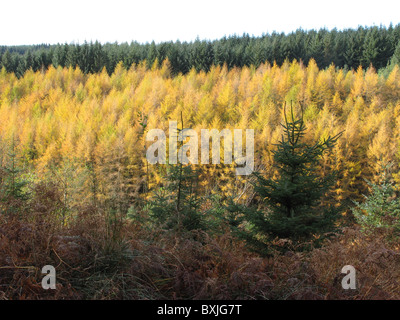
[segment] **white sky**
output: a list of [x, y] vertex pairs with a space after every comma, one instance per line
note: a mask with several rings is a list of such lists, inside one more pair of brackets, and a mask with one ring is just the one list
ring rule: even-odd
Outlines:
[[306, 30], [324, 28], [356, 28], [360, 25], [364, 26], [396, 24], [400, 23], [400, 2], [396, 0], [363, 1], [343, 0], [318, 1], [314, 0], [275, 0], [271, 1], [249, 0], [207, 0], [197, 1], [189, 0], [149, 1], [143, 0], [139, 1], [117, 0], [108, 1], [78, 0], [61, 1], [55, 0], [3, 0], [1, 4], [0, 33], [0, 45], [8, 45], [75, 42], [98, 40], [103, 43], [108, 42], [128, 42], [135, 40], [142, 43], [153, 41], [157, 42], [173, 40], [190, 41], [195, 40], [197, 36], [201, 39], [217, 39], [227, 35], [248, 33], [256, 36], [274, 31], [289, 33], [300, 27]]

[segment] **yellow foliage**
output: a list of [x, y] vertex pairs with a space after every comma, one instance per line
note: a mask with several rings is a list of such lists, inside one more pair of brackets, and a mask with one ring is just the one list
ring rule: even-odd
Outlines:
[[[333, 161], [325, 159], [325, 170], [338, 169], [340, 173], [336, 192], [338, 200], [362, 194], [365, 185], [361, 177], [374, 177], [380, 163], [392, 161], [398, 169], [400, 129], [400, 71], [396, 65], [386, 80], [373, 69], [352, 71], [337, 70], [332, 66], [325, 70], [319, 70], [314, 60], [310, 60], [308, 67], [300, 63], [286, 61], [282, 66], [263, 64], [256, 70], [252, 67], [236, 68], [228, 70], [227, 66], [212, 66], [209, 72], [197, 72], [193, 69], [186, 75], [171, 76], [169, 61], [159, 64], [157, 60], [148, 71], [145, 61], [126, 70], [120, 62], [110, 77], [104, 68], [99, 74], [83, 74], [79, 68], [49, 68], [45, 73], [29, 71], [20, 79], [2, 69], [0, 73], [0, 137], [5, 140], [14, 138], [20, 143], [19, 150], [23, 155], [35, 150], [35, 157], [25, 159], [40, 172], [45, 172], [53, 162], [61, 165], [65, 159], [75, 158], [83, 161], [115, 161], [112, 168], [123, 167], [124, 184], [142, 186], [146, 178], [154, 189], [161, 180], [159, 170], [146, 164], [144, 157], [146, 147], [145, 136], [138, 113], [146, 117], [146, 129], [159, 128], [168, 131], [168, 120], [179, 121], [182, 112], [186, 128], [203, 129], [255, 129], [256, 165], [270, 175], [274, 175], [272, 151], [280, 137], [284, 102], [301, 101], [305, 108], [305, 120], [309, 131], [305, 139], [316, 140], [345, 131], [334, 150]], [[242, 187], [243, 180], [232, 178], [233, 166], [206, 166], [208, 189], [213, 190], [215, 184], [225, 194]]]

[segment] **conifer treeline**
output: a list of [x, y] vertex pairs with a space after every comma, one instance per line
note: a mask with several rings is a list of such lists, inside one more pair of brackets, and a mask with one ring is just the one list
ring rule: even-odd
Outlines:
[[226, 63], [228, 68], [248, 66], [253, 65], [257, 67], [267, 61], [281, 65], [285, 59], [302, 61], [306, 63], [313, 57], [319, 68], [325, 68], [332, 64], [341, 68], [357, 69], [360, 65], [367, 69], [371, 64], [377, 69], [385, 67], [391, 62], [396, 63], [400, 62], [400, 24], [386, 28], [381, 26], [363, 27], [339, 31], [335, 29], [329, 31], [325, 29], [307, 31], [300, 29], [287, 35], [283, 33], [274, 33], [256, 37], [245, 34], [241, 36], [236, 35], [212, 41], [198, 39], [193, 42], [169, 42], [140, 44], [136, 42], [117, 44], [93, 42], [80, 44], [68, 44], [0, 47], [0, 67], [4, 67], [9, 72], [14, 72], [19, 77], [31, 68], [35, 71], [42, 69], [47, 69], [50, 65], [63, 67], [78, 66], [85, 73], [94, 73], [99, 72], [105, 67], [108, 73], [112, 74], [118, 62], [122, 62], [125, 68], [129, 69], [132, 65], [146, 60], [148, 68], [152, 66], [156, 60], [160, 63], [168, 58], [174, 75], [180, 73], [186, 74], [192, 69], [208, 71], [212, 65], [222, 65]]

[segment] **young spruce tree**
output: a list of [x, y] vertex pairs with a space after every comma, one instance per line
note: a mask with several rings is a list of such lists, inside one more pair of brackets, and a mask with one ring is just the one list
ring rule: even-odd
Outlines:
[[[321, 156], [327, 151], [333, 148], [340, 134], [312, 145], [301, 142], [306, 130], [303, 118], [303, 110], [301, 110], [300, 117], [296, 119], [292, 106], [288, 117], [285, 112], [285, 123], [281, 124], [284, 132], [274, 152], [274, 162], [278, 172], [278, 179], [267, 179], [259, 172], [254, 173], [255, 179], [254, 188], [262, 202], [261, 209], [241, 206], [232, 202], [228, 207], [230, 223], [235, 233], [245, 240], [256, 251], [263, 254], [269, 254], [272, 240], [277, 238], [292, 240], [284, 243], [290, 243], [298, 248], [305, 248], [305, 244], [316, 239], [322, 239], [321, 235], [333, 230], [337, 214], [333, 208], [321, 208], [320, 201], [334, 181], [334, 173], [323, 177], [318, 175], [317, 170]], [[282, 245], [281, 249], [288, 249], [287, 245]]]
[[8, 160], [6, 164], [0, 168], [0, 212], [9, 215], [21, 214], [24, 212], [24, 208], [29, 197], [26, 188], [28, 181], [22, 178], [22, 170], [18, 165], [18, 160], [15, 149], [15, 144], [13, 139], [9, 154], [8, 155]]
[[[198, 192], [199, 186], [198, 182], [199, 172], [189, 164], [185, 165], [180, 161], [178, 164], [167, 164], [166, 173], [163, 184], [165, 185], [155, 192], [153, 197], [149, 203], [150, 215], [156, 226], [160, 227], [165, 230], [169, 230], [179, 234], [181, 233], [205, 228], [205, 223], [201, 209], [203, 201]], [[184, 130], [183, 125], [183, 120], [181, 120], [182, 129], [178, 129], [178, 134]], [[182, 147], [178, 152], [183, 152]], [[181, 148], [184, 142], [180, 142]]]
[[361, 203], [354, 201], [356, 206], [352, 208], [352, 212], [356, 220], [360, 225], [363, 232], [369, 232], [374, 231], [378, 228], [390, 230], [398, 236], [400, 229], [400, 202], [396, 195], [396, 191], [395, 186], [392, 180], [391, 172], [392, 162], [383, 166], [380, 172], [380, 178], [378, 183], [376, 184], [366, 180], [372, 192], [367, 196], [364, 195], [365, 201]]

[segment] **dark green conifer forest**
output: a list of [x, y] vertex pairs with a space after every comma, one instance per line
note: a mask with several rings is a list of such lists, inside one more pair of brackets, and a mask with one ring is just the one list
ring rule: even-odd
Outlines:
[[108, 73], [112, 74], [117, 64], [122, 61], [125, 68], [129, 69], [133, 65], [145, 60], [150, 68], [156, 59], [160, 65], [165, 59], [169, 60], [173, 74], [186, 73], [193, 68], [197, 71], [208, 71], [212, 65], [222, 65], [226, 64], [228, 68], [248, 66], [252, 65], [256, 67], [265, 62], [282, 64], [285, 59], [301, 61], [306, 64], [312, 57], [316, 62], [319, 68], [325, 68], [333, 64], [339, 68], [356, 69], [360, 66], [367, 68], [372, 65], [377, 70], [388, 66], [391, 62], [397, 63], [399, 58], [400, 24], [387, 27], [361, 27], [357, 29], [331, 30], [324, 29], [314, 30], [304, 30], [300, 29], [288, 34], [276, 32], [257, 37], [246, 34], [240, 35], [235, 35], [212, 41], [197, 39], [192, 42], [175, 42], [147, 43], [143, 44], [135, 42], [127, 43], [113, 43], [85, 42], [81, 44], [70, 43], [53, 45], [44, 44], [38, 45], [0, 46], [1, 64], [8, 72], [13, 72], [18, 76], [22, 76], [26, 70], [32, 69], [34, 71], [46, 69], [51, 65], [55, 67], [78, 67], [85, 73], [94, 73], [99, 72], [105, 67]]

